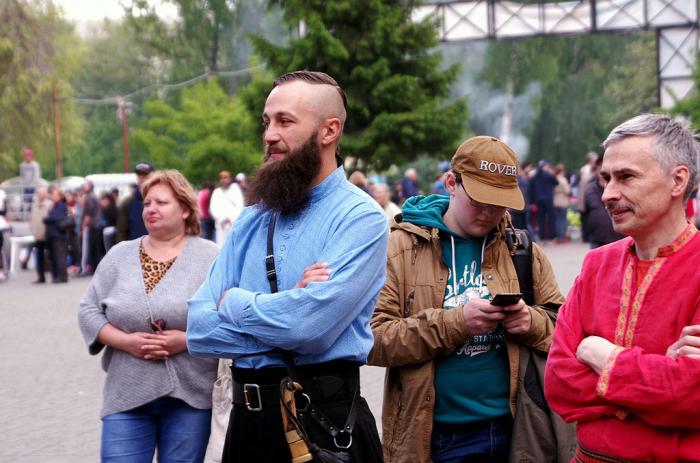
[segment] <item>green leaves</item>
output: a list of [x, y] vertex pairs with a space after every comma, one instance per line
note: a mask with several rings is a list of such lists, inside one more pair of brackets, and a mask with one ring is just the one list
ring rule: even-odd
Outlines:
[[[60, 97], [64, 98], [71, 95], [69, 76], [75, 72], [81, 49], [79, 42], [69, 25], [60, 19], [55, 8], [51, 4], [13, 0], [0, 1], [0, 180], [16, 176], [22, 148], [26, 146], [33, 149], [37, 160], [42, 164], [42, 175], [51, 179], [54, 174], [53, 108], [52, 103], [54, 88]], [[71, 101], [61, 101], [59, 107], [64, 146], [74, 143], [81, 128]]]
[[220, 170], [251, 172], [262, 157], [262, 150], [252, 118], [240, 98], [231, 98], [214, 78], [181, 91], [181, 105], [169, 104], [160, 100], [151, 100], [144, 105], [146, 121], [143, 126], [132, 131], [133, 148], [142, 152], [160, 168], [167, 167], [180, 169], [194, 185], [215, 178]]
[[382, 169], [396, 163], [408, 162], [423, 154], [445, 157], [451, 155], [463, 134], [467, 119], [466, 102], [460, 101], [447, 104], [450, 87], [457, 74], [457, 67], [440, 70], [442, 58], [437, 49], [437, 31], [433, 18], [418, 22], [412, 22], [411, 15], [416, 1], [342, 0], [327, 2], [312, 0], [289, 0], [273, 2], [283, 6], [287, 23], [295, 30], [303, 21], [304, 33], [281, 46], [259, 37], [252, 40], [256, 50], [275, 75], [300, 69], [324, 71], [334, 77], [344, 89], [348, 97], [348, 117], [341, 145], [341, 153], [359, 159], [370, 168]]
[[682, 114], [688, 117], [691, 121], [693, 130], [700, 131], [700, 66], [697, 64], [700, 63], [700, 54], [698, 54], [698, 58], [696, 61], [696, 66], [694, 72], [694, 90], [689, 98], [679, 102], [675, 105], [672, 112], [675, 114]]
[[655, 106], [655, 58], [653, 36], [649, 32], [623, 35], [599, 35], [568, 37], [542, 37], [519, 41], [497, 42], [489, 46], [487, 62], [480, 76], [506, 94], [508, 79], [513, 81], [513, 98], [524, 94], [533, 83], [538, 83], [541, 90], [529, 109], [534, 109], [529, 125], [524, 131], [529, 139], [529, 161], [544, 159], [563, 162], [570, 168], [579, 167], [584, 161], [585, 152], [600, 151], [600, 144], [609, 130], [623, 120]]

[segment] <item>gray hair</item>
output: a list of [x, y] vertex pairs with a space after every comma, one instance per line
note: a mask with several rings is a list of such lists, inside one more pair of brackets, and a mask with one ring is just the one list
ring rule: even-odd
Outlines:
[[389, 193], [389, 186], [385, 183], [378, 183], [374, 185], [374, 191], [378, 191], [381, 190], [387, 193]]
[[651, 155], [666, 172], [670, 172], [674, 168], [681, 165], [687, 167], [689, 172], [688, 184], [683, 200], [689, 199], [698, 181], [697, 175], [698, 171], [698, 161], [700, 157], [700, 146], [689, 129], [689, 123], [677, 121], [665, 114], [642, 114], [626, 121], [614, 128], [602, 144], [605, 149], [611, 144], [631, 136], [652, 136]]

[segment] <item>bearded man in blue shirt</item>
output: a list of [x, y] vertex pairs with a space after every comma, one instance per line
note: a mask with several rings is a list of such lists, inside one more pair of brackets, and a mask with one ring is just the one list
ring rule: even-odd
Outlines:
[[[263, 112], [265, 158], [247, 192], [251, 205], [241, 213], [205, 282], [190, 301], [187, 335], [188, 349], [196, 356], [233, 358], [233, 407], [224, 447], [223, 461], [291, 462], [280, 410], [280, 380], [289, 375], [302, 385], [305, 396], [297, 394], [300, 420], [314, 444], [358, 463], [382, 461], [381, 447], [374, 418], [359, 391], [359, 366], [365, 364], [374, 340], [369, 323], [378, 294], [384, 284], [387, 243], [386, 221], [380, 208], [370, 197], [347, 181], [337, 151], [346, 116], [344, 93], [334, 79], [321, 72], [299, 71], [280, 76], [274, 83]], [[310, 450], [319, 462], [318, 447]]]

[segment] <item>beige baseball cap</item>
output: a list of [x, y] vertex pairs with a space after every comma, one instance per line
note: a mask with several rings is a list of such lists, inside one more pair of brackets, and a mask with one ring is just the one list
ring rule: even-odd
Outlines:
[[464, 187], [468, 195], [477, 202], [520, 210], [524, 209], [524, 199], [517, 182], [517, 177], [519, 166], [518, 159], [512, 149], [495, 137], [485, 136], [477, 136], [467, 140], [459, 146], [452, 159], [451, 164], [452, 170], [460, 175]]

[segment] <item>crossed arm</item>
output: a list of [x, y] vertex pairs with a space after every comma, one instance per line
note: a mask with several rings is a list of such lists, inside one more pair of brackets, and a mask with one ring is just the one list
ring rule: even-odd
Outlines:
[[[592, 368], [596, 373], [600, 375], [613, 352], [618, 346], [601, 337], [595, 336], [588, 336], [582, 340], [577, 349], [576, 356], [578, 360]], [[666, 352], [666, 356], [674, 360], [684, 357], [696, 359], [700, 359], [700, 325], [689, 325], [682, 329], [679, 339], [668, 347]]]
[[587, 336], [581, 324], [578, 284], [575, 284], [558, 320], [554, 343], [548, 360], [545, 382], [545, 391], [551, 406], [567, 421], [587, 421], [606, 416], [624, 419], [631, 413], [653, 426], [700, 428], [700, 397], [696, 392], [697, 379], [700, 375], [700, 325], [686, 326], [677, 340], [668, 347], [665, 355], [649, 353], [638, 347], [624, 348], [598, 336]]
[[[210, 270], [208, 278], [189, 302], [190, 307], [187, 340], [190, 352], [197, 356], [237, 358], [242, 355], [260, 354], [278, 348], [304, 355], [316, 355], [327, 351], [370, 303], [383, 283], [386, 254], [386, 221], [380, 213], [369, 212], [346, 218], [342, 239], [329, 239], [330, 245], [319, 253], [321, 261], [307, 268], [294, 287], [274, 293], [252, 291], [241, 288], [230, 270], [240, 264], [232, 252], [222, 252]], [[236, 239], [231, 234], [229, 240]]]
[[[160, 330], [154, 333], [140, 332], [128, 333], [107, 322], [98, 333], [97, 342], [124, 351], [135, 357], [147, 360], [164, 360], [171, 356], [187, 350], [185, 331], [178, 330]], [[317, 263], [305, 269], [304, 273], [295, 287], [302, 288], [315, 281], [319, 282], [328, 280], [330, 273], [326, 263]]]
[[696, 387], [700, 372], [700, 325], [690, 325], [683, 329], [678, 340], [669, 346], [665, 355], [648, 353], [638, 347], [622, 349], [605, 339], [597, 336], [585, 337], [578, 346], [576, 354], [579, 361], [588, 366], [598, 375], [597, 394], [633, 413], [648, 423], [655, 426], [678, 427], [700, 429], [700, 401]]

